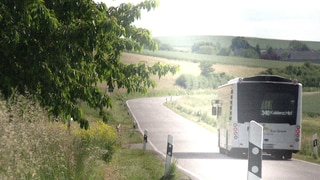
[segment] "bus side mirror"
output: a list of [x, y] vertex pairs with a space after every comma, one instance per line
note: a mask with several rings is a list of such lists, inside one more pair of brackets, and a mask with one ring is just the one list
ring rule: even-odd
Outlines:
[[222, 101], [220, 100], [213, 100], [211, 101], [212, 109], [212, 115], [216, 116], [220, 116], [222, 113]]
[[212, 107], [212, 115], [217, 115], [217, 107]]

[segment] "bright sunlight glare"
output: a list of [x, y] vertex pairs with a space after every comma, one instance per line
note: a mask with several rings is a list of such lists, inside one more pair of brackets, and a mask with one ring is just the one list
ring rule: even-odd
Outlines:
[[[311, 0], [297, 1], [299, 0], [285, 1], [271, 0], [267, 1], [245, 0], [241, 1], [233, 0], [159, 0], [160, 4], [158, 8], [150, 12], [143, 12], [141, 19], [135, 22], [135, 26], [146, 28], [150, 30], [154, 36], [170, 36], [193, 35], [219, 35], [242, 36], [279, 39], [297, 40], [320, 41], [320, 6], [317, 6], [317, 0]], [[103, 2], [110, 6], [116, 6], [123, 2], [136, 4], [142, 0], [94, 0], [97, 2]]]

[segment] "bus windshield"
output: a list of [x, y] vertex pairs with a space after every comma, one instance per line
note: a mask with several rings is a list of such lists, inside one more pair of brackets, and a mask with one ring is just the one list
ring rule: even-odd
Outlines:
[[243, 83], [238, 85], [238, 122], [241, 123], [248, 122], [252, 120], [261, 123], [286, 123], [292, 125], [296, 124], [298, 96], [299, 86], [288, 84], [264, 83]]

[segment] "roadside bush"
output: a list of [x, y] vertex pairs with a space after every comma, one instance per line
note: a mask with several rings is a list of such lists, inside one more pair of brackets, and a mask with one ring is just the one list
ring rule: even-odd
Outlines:
[[214, 89], [221, 85], [225, 83], [233, 77], [231, 77], [224, 73], [212, 73], [206, 76], [196, 76], [183, 74], [179, 77], [177, 79], [175, 83], [175, 85], [177, 85], [185, 89], [192, 90], [199, 89], [212, 88]]
[[185, 89], [192, 90], [198, 89], [201, 88], [207, 88], [208, 86], [208, 80], [203, 76], [197, 76], [186, 74], [182, 74], [182, 75], [178, 77], [175, 83], [177, 85]]
[[234, 77], [228, 75], [224, 73], [214, 73], [207, 77], [208, 81], [208, 87], [211, 88], [215, 89], [216, 88], [221, 85], [226, 83], [231, 79]]
[[109, 162], [111, 159], [114, 152], [116, 148], [117, 143], [116, 140], [116, 135], [114, 129], [106, 124], [100, 121], [99, 121], [87, 130], [82, 129], [78, 129], [75, 133], [76, 136], [80, 136], [82, 141], [84, 141], [82, 143], [86, 144], [87, 148], [89, 148], [91, 153], [96, 153], [96, 156], [101, 156], [104, 161]]

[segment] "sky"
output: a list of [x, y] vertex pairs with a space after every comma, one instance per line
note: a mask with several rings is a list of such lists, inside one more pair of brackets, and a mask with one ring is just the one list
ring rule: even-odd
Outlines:
[[[138, 27], [142, 27], [151, 30], [153, 36], [173, 36], [196, 35], [215, 35], [242, 36], [263, 38], [308, 41], [320, 41], [320, 1], [316, 0], [292, 0], [288, 1], [282, 0], [266, 0], [264, 1], [256, 0], [168, 0], [159, 0], [160, 4], [156, 9], [149, 12], [142, 12], [141, 19], [133, 23]], [[142, 0], [94, 0], [97, 2], [103, 2], [110, 6], [115, 6], [123, 2], [139, 3]]]

